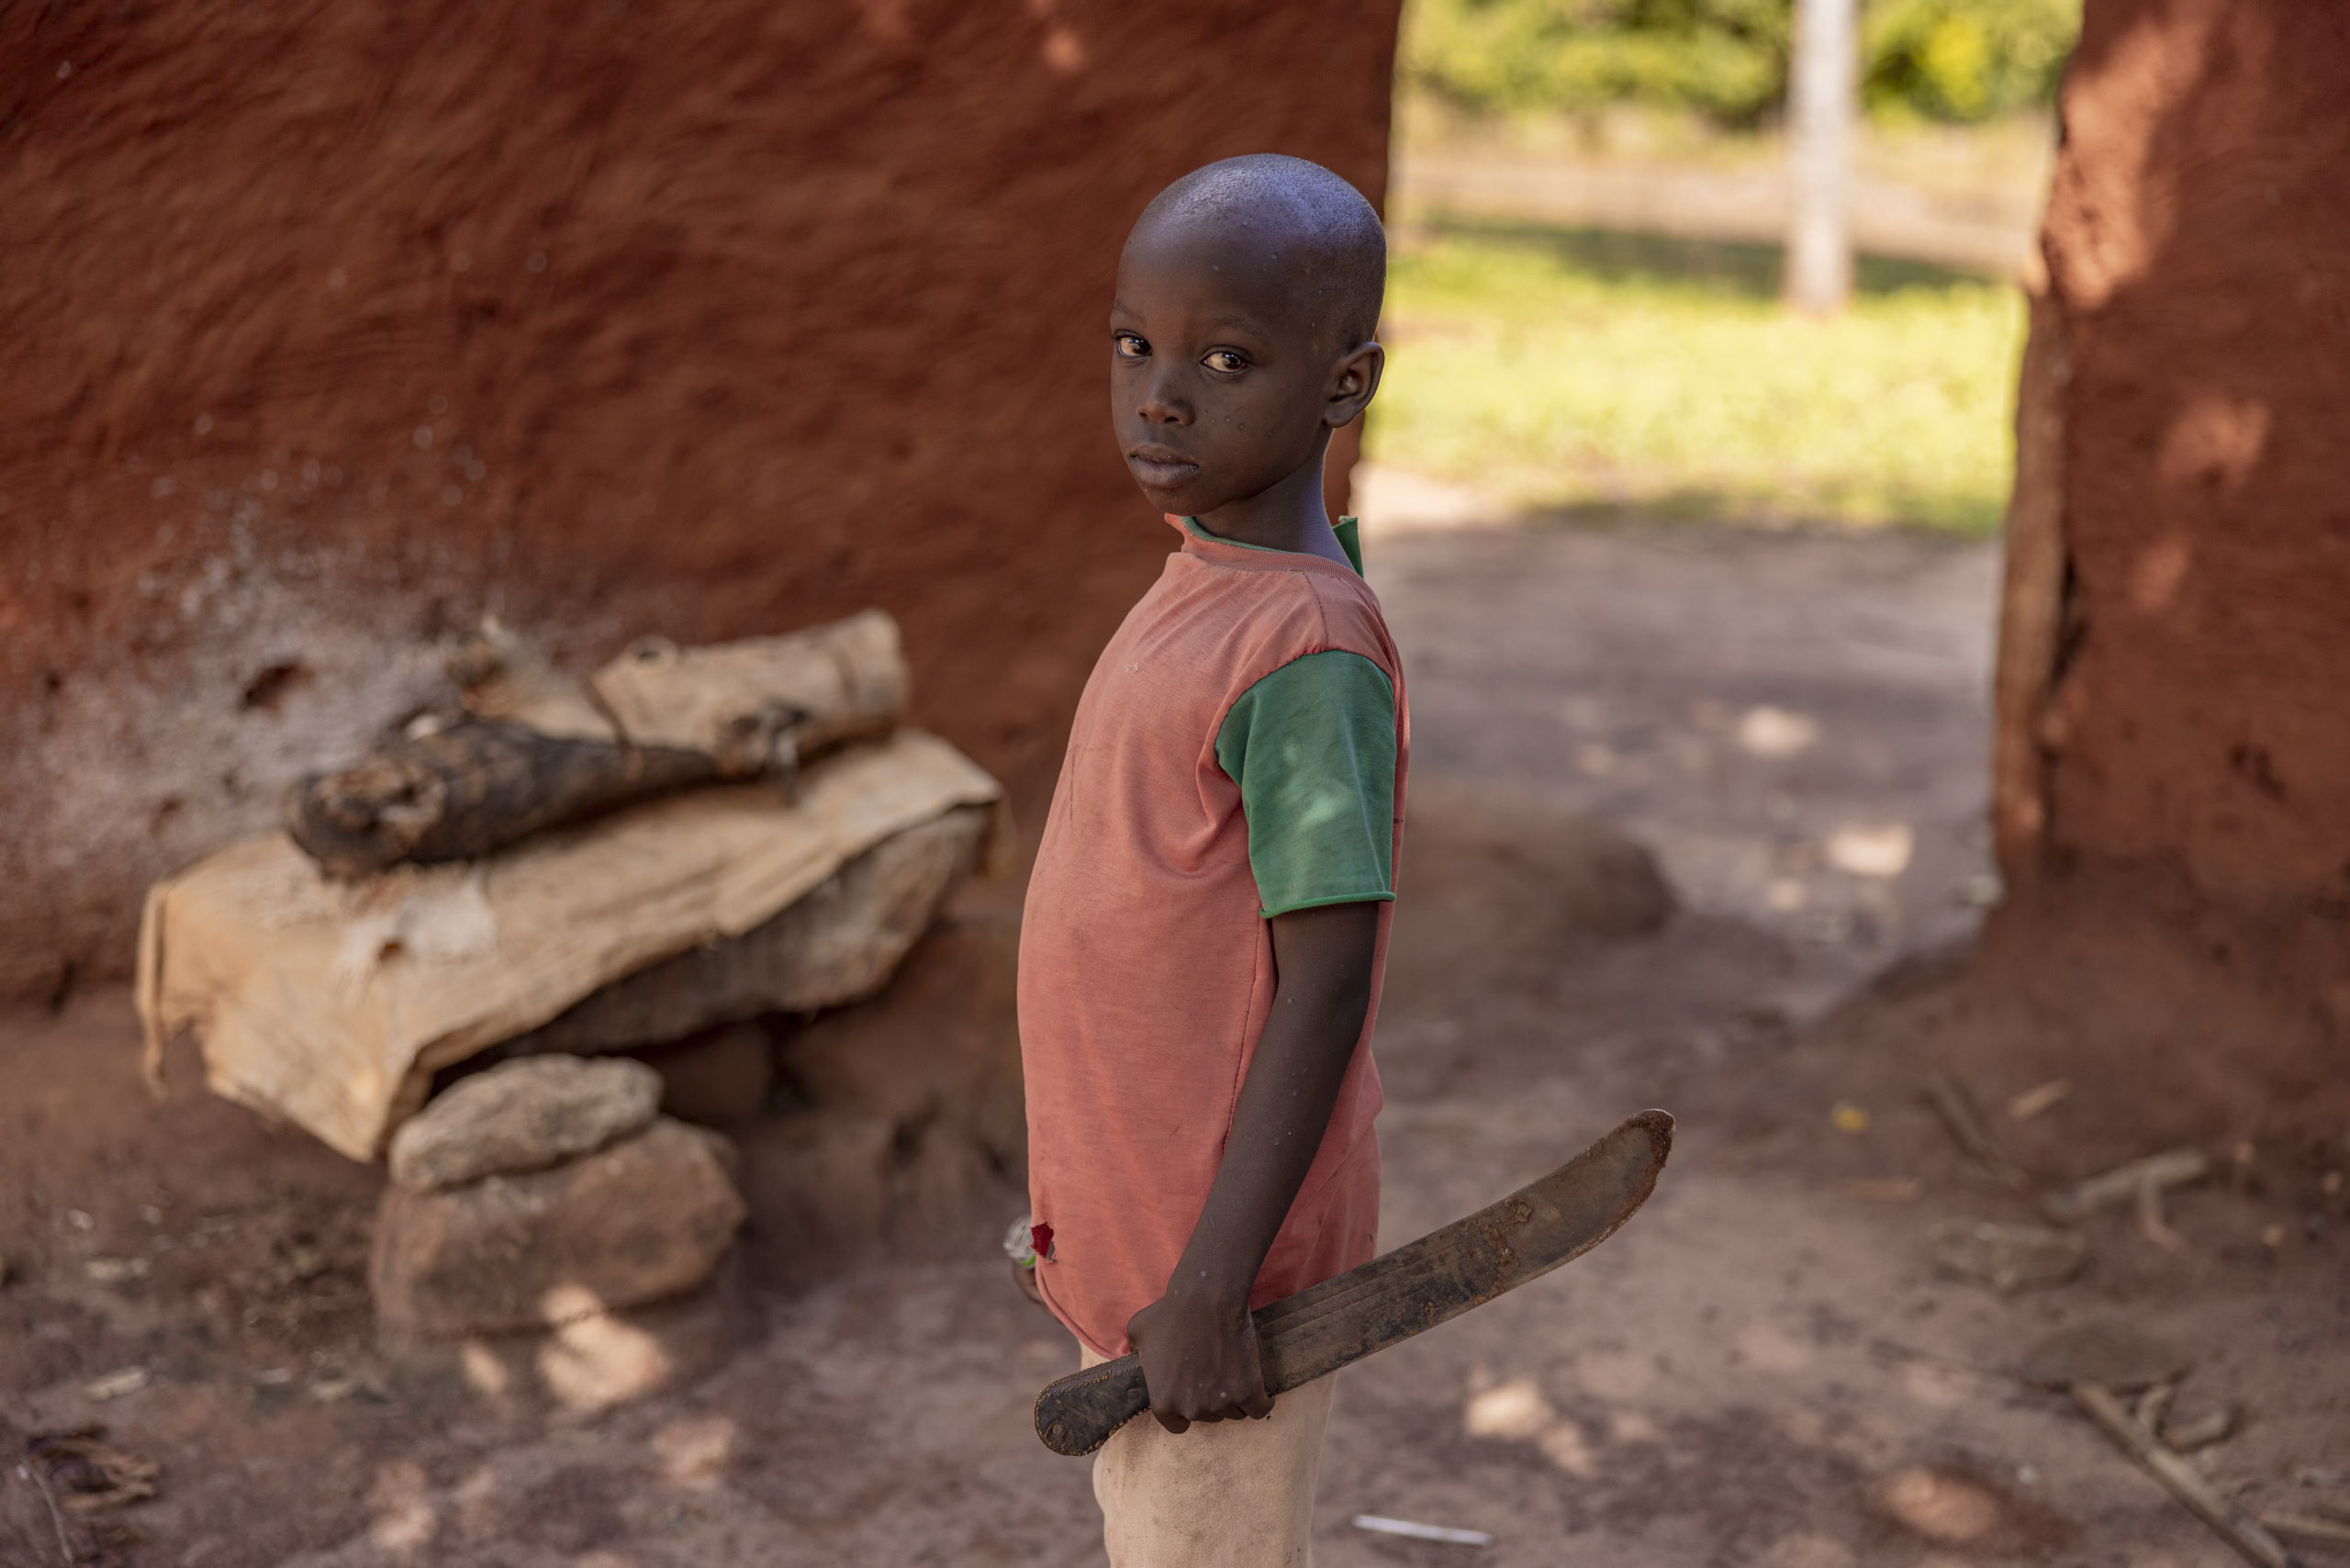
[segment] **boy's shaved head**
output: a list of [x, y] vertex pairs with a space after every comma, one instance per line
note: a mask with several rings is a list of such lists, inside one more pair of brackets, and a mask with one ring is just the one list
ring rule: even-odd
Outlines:
[[1311, 308], [1320, 331], [1341, 340], [1334, 347], [1350, 347], [1374, 337], [1383, 298], [1387, 255], [1383, 227], [1369, 201], [1344, 178], [1308, 160], [1268, 152], [1231, 158], [1203, 166], [1170, 184], [1149, 205], [1136, 223], [1128, 246], [1173, 239], [1187, 230], [1235, 231], [1276, 254], [1304, 297], [1296, 302]]
[[1111, 316], [1113, 420], [1131, 473], [1159, 510], [1178, 516], [1214, 517], [1236, 539], [1340, 555], [1322, 507], [1321, 469], [1330, 432], [1355, 420], [1375, 394], [1385, 354], [1375, 340], [1385, 274], [1384, 230], [1362, 195], [1329, 170], [1294, 157], [1260, 154], [1210, 163], [1167, 186], [1137, 219], [1121, 255]]

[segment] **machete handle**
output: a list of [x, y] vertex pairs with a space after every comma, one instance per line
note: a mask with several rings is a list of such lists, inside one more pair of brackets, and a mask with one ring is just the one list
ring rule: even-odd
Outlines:
[[1055, 1452], [1073, 1457], [1090, 1453], [1102, 1445], [1118, 1428], [1148, 1409], [1149, 1399], [1139, 1358], [1130, 1354], [1058, 1379], [1038, 1394], [1035, 1408], [1035, 1427], [1045, 1444]]
[[[1660, 1109], [1638, 1113], [1567, 1163], [1508, 1197], [1376, 1259], [1252, 1312], [1266, 1392], [1277, 1397], [1376, 1351], [1436, 1326], [1584, 1254], [1620, 1228], [1651, 1195], [1671, 1150], [1674, 1118]], [[1041, 1391], [1035, 1406], [1035, 1427], [1048, 1450], [1074, 1458], [1095, 1450], [1119, 1428], [1149, 1407], [1139, 1359], [1130, 1354], [1058, 1379]]]

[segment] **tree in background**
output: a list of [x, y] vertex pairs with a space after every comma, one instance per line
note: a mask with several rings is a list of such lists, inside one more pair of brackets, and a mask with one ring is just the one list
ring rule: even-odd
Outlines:
[[1774, 108], [1784, 95], [1791, 28], [1790, 0], [1416, 0], [1406, 20], [1402, 55], [1405, 79], [1466, 109], [1499, 113], [1592, 109], [1620, 103], [1667, 105], [1690, 109], [1726, 125], [1753, 124]]
[[2080, 0], [1863, 0], [1862, 104], [1879, 118], [1914, 117], [1950, 122], [1972, 122], [2051, 101], [2080, 27]]
[[[1414, 0], [1404, 28], [1401, 62], [1406, 83], [1465, 109], [1490, 113], [1588, 112], [1623, 104], [1686, 110], [1729, 129], [1752, 128], [1777, 115], [1786, 100], [1794, 0]], [[1861, 101], [1875, 118], [1975, 122], [2050, 101], [2079, 25], [2080, 0], [1861, 0]]]
[[1857, 8], [1855, 0], [1796, 0], [1795, 47], [1787, 91], [1788, 156], [1792, 188], [1784, 286], [1787, 304], [1804, 314], [1823, 318], [1842, 309], [1850, 298], [1852, 276], [1850, 214]]

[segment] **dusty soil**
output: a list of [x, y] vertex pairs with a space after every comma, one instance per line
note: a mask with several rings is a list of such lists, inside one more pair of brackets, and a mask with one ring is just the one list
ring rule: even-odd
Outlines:
[[[1370, 557], [1414, 674], [1416, 798], [1381, 1051], [1387, 1081], [1385, 1240], [1401, 1241], [1539, 1172], [1633, 1108], [1662, 1103], [1681, 1117], [1674, 1163], [1650, 1210], [1591, 1259], [1349, 1373], [1326, 1453], [1316, 1552], [1324, 1564], [2079, 1564], [2215, 1568], [2236, 1561], [2053, 1396], [2022, 1389], [2003, 1370], [2042, 1331], [2109, 1314], [2170, 1338], [2195, 1359], [2177, 1412], [2243, 1403], [2249, 1424], [2201, 1462], [2249, 1507], [2302, 1512], [2350, 1500], [2350, 1242], [2317, 1182], [2350, 1159], [2350, 1104], [2324, 1084], [2286, 1107], [2270, 1092], [2172, 1093], [2180, 1044], [2146, 1019], [2137, 1051], [1967, 952], [1988, 868], [1981, 829], [1992, 559], [1983, 546], [1930, 539], [1624, 530], [1373, 534]], [[162, 1106], [139, 1092], [128, 1006], [104, 992], [0, 1033], [0, 1562], [60, 1562], [44, 1505], [13, 1468], [22, 1434], [104, 1421], [117, 1443], [163, 1465], [157, 1499], [67, 1528], [84, 1561], [197, 1566], [1081, 1563], [1099, 1561], [1085, 1466], [1047, 1454], [1026, 1424], [1035, 1388], [1074, 1362], [1069, 1344], [1003, 1280], [991, 1221], [893, 1261], [823, 1263], [755, 1191], [742, 1350], [673, 1392], [599, 1411], [401, 1371], [371, 1350], [360, 1273], [376, 1175], [180, 1085]], [[1933, 1068], [1967, 1082], [2013, 1156], [2041, 1181], [2065, 1180], [2177, 1141], [2255, 1145], [2248, 1180], [2175, 1195], [2176, 1254], [2108, 1214], [2086, 1224], [2090, 1263], [2073, 1283], [2008, 1297], [1935, 1272], [1925, 1232], [1939, 1218], [2031, 1218], [2026, 1200], [1974, 1177], [1916, 1094]], [[1352, 1529], [1358, 1512], [1492, 1530], [1491, 1551], [1399, 1541]], [[2061, 1075], [2072, 1094], [2027, 1123], [1998, 1109], [2011, 1094]], [[1619, 831], [1652, 845], [1679, 901], [1666, 909]], [[134, 1365], [148, 1386], [101, 1404], [88, 1385]], [[101, 1284], [88, 1263], [135, 1257], [145, 1276]], [[1839, 1101], [1867, 1114], [1857, 1132], [1830, 1121]]]

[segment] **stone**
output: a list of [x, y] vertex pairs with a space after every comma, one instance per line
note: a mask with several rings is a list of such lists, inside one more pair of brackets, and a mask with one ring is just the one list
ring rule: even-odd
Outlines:
[[387, 1336], [437, 1338], [550, 1327], [690, 1292], [715, 1270], [746, 1214], [733, 1179], [733, 1149], [720, 1136], [662, 1116], [633, 1137], [546, 1171], [491, 1175], [460, 1187], [421, 1193], [397, 1184], [387, 1186], [379, 1215], [369, 1274], [379, 1324]]
[[509, 1061], [460, 1080], [397, 1128], [389, 1146], [389, 1169], [394, 1184], [418, 1193], [446, 1189], [498, 1173], [517, 1173], [541, 1170], [606, 1147], [647, 1126], [659, 1110], [663, 1081], [652, 1069], [626, 1058], [591, 1059], [567, 1056], [543, 1056]]
[[2099, 1383], [2117, 1393], [2126, 1393], [2182, 1376], [2193, 1363], [2187, 1354], [2129, 1324], [2110, 1319], [2093, 1319], [2056, 1332], [2038, 1342], [2016, 1366], [2016, 1377], [2027, 1383], [2061, 1391], [2081, 1383]]
[[954, 890], [975, 870], [989, 840], [995, 807], [963, 805], [884, 840], [845, 864], [836, 875], [761, 924], [737, 937], [697, 946], [608, 984], [549, 1023], [492, 1048], [501, 1058], [552, 1052], [585, 1054], [621, 1051], [686, 1037], [711, 1025], [772, 1014], [807, 1014], [867, 998], [881, 991]]
[[774, 1041], [767, 1025], [756, 1019], [718, 1025], [677, 1042], [643, 1048], [631, 1056], [658, 1072], [663, 1083], [662, 1106], [666, 1114], [685, 1121], [711, 1126], [728, 1126], [757, 1117], [766, 1110], [776, 1082]]
[[685, 1294], [631, 1307], [617, 1307], [534, 1331], [435, 1338], [386, 1331], [375, 1346], [405, 1393], [436, 1402], [464, 1394], [500, 1402], [543, 1403], [584, 1414], [683, 1387], [704, 1379], [755, 1338], [763, 1321], [740, 1248], [734, 1248], [705, 1282]]
[[756, 1215], [762, 1276], [795, 1282], [828, 1277], [852, 1259], [952, 1259], [984, 1254], [1025, 1206], [1025, 1133], [1016, 1015], [1017, 921], [1007, 913], [964, 913], [943, 922], [915, 946], [888, 990], [871, 1001], [822, 1014], [781, 1044], [781, 1064], [792, 1108], [742, 1127], [745, 1193]]
[[1931, 1237], [1936, 1261], [1952, 1272], [1988, 1284], [2003, 1294], [2025, 1288], [2055, 1284], [2072, 1277], [2086, 1262], [2086, 1241], [2076, 1233], [2030, 1226], [1953, 1220], [1936, 1225]]
[[781, 1061], [796, 1094], [821, 1110], [877, 1114], [905, 1126], [942, 1117], [969, 1127], [1010, 1161], [1024, 1158], [1025, 1136], [1017, 1018], [1018, 923], [1013, 919], [964, 916], [940, 922], [914, 948], [889, 989], [869, 1001], [823, 1013], [782, 1042]]

